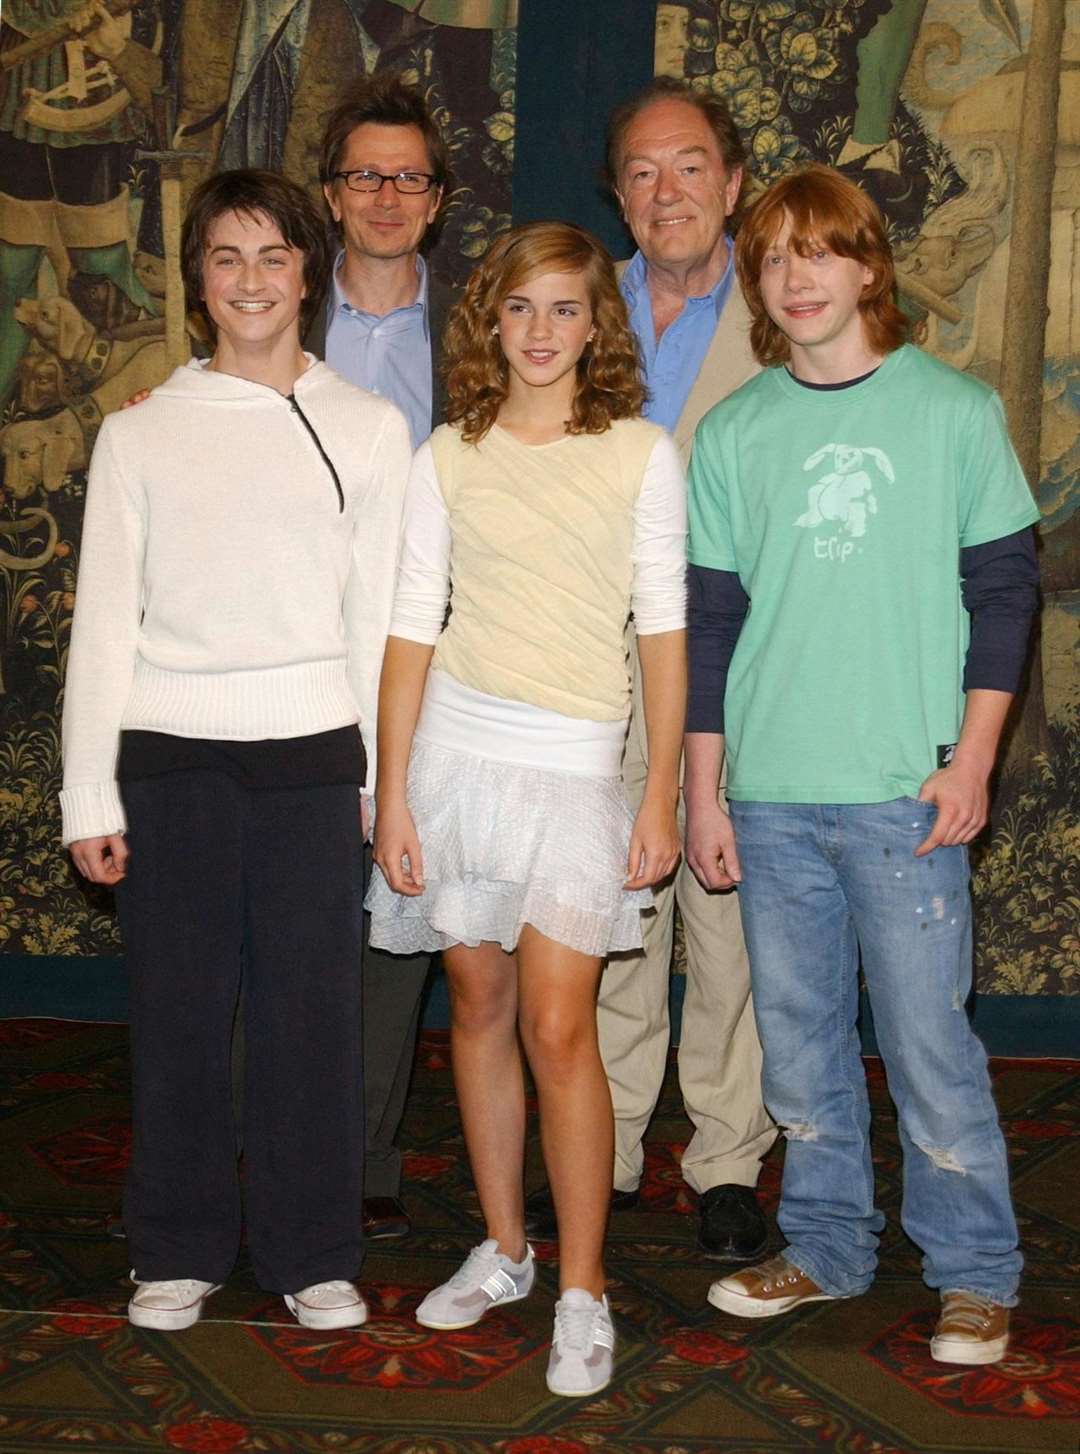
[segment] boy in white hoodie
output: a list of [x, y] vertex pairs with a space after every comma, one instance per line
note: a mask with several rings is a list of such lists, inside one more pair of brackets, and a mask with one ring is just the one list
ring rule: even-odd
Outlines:
[[130, 973], [134, 1140], [123, 1213], [137, 1287], [128, 1311], [135, 1325], [173, 1331], [191, 1325], [231, 1270], [240, 1241], [241, 1209], [229, 1069], [231, 1030], [243, 976], [245, 1027], [244, 1219], [256, 1277], [308, 1327], [337, 1328], [362, 1324], [367, 1308], [351, 1280], [360, 1264], [363, 1130], [360, 999], [363, 804], [374, 783], [376, 701], [411, 444], [398, 409], [350, 384], [302, 351], [299, 336], [325, 285], [330, 259], [320, 216], [300, 188], [269, 172], [235, 171], [212, 176], [192, 197], [181, 240], [185, 286], [217, 334], [213, 358], [181, 367], [140, 407], [106, 419], [91, 462], [64, 713], [64, 840], [86, 878], [115, 887]]

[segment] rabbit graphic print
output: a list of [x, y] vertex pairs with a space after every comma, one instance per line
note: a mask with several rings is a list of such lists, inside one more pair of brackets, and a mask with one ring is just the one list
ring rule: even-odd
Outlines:
[[879, 511], [872, 470], [889, 484], [895, 484], [895, 471], [887, 454], [876, 447], [829, 443], [814, 451], [804, 462], [803, 471], [818, 469], [826, 460], [832, 465], [808, 488], [806, 510], [794, 522], [796, 526], [815, 531], [813, 546], [815, 558], [844, 562], [861, 549], [854, 543], [866, 536], [870, 520]]

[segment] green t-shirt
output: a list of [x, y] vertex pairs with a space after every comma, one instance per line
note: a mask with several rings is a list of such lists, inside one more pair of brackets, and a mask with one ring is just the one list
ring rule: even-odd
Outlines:
[[730, 797], [742, 800], [805, 803], [861, 803], [914, 795], [959, 735], [963, 706], [961, 683], [970, 623], [961, 598], [958, 551], [1019, 531], [1040, 517], [1008, 438], [1001, 402], [989, 387], [908, 345], [889, 355], [872, 377], [843, 390], [805, 389], [780, 366], [765, 370], [707, 413], [696, 431], [690, 474], [690, 563], [737, 573], [751, 602], [730, 666], [724, 708]]

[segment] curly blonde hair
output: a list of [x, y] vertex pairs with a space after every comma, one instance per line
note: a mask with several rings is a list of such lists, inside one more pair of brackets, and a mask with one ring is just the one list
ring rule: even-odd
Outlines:
[[509, 367], [494, 329], [503, 302], [513, 290], [538, 275], [552, 272], [583, 273], [596, 333], [577, 364], [577, 382], [568, 433], [603, 433], [614, 420], [639, 415], [645, 399], [637, 347], [609, 254], [592, 234], [572, 224], [538, 221], [521, 226], [499, 237], [469, 277], [462, 297], [450, 313], [444, 343], [444, 366], [447, 378], [447, 421], [459, 425], [465, 441], [477, 444], [490, 429], [509, 390]]

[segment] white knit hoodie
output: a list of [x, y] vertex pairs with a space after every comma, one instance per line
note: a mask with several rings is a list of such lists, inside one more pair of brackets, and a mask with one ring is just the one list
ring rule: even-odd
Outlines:
[[374, 787], [378, 680], [393, 596], [404, 492], [411, 456], [407, 424], [395, 406], [350, 384], [323, 363], [312, 360], [293, 388], [296, 405], [270, 387], [212, 370], [195, 360], [180, 368], [141, 405], [106, 418], [91, 459], [63, 715], [63, 842], [125, 830], [126, 823], [115, 776], [121, 729], [144, 729], [185, 737], [242, 740], [302, 737], [359, 722], [368, 758], [367, 789]]

